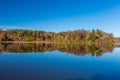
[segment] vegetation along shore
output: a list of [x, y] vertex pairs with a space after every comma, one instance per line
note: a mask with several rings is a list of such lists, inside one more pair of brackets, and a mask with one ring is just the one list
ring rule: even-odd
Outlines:
[[103, 45], [107, 45], [113, 43], [115, 40], [114, 36], [112, 35], [114, 34], [110, 34], [97, 29], [98, 30], [94, 30], [94, 29], [90, 31], [84, 30], [83, 29], [81, 30], [68, 31], [64, 32], [57, 32], [59, 33], [51, 32], [40, 31], [26, 30], [21, 30], [15, 29], [17, 30], [2, 30], [1, 28], [0, 33], [0, 42], [7, 43], [78, 43], [90, 45], [89, 44]]

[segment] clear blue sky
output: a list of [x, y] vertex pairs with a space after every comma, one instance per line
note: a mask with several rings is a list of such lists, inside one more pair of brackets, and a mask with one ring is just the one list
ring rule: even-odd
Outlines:
[[26, 29], [41, 30], [58, 32], [61, 31], [73, 30], [80, 29], [85, 29], [89, 30], [94, 29], [100, 29], [107, 32], [112, 33], [116, 36], [120, 36], [120, 29], [119, 31], [120, 23], [120, 0], [0, 0], [0, 28], [5, 29], [15, 29], [17, 28], [22, 29]]

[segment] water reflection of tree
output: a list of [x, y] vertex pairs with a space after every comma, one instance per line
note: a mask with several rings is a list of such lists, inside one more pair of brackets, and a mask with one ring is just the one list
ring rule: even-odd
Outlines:
[[4, 44], [0, 44], [0, 50], [1, 54], [2, 52], [17, 53], [24, 53], [35, 52], [39, 52], [52, 51], [57, 50], [62, 52], [66, 52], [71, 54], [85, 56], [83, 55], [89, 54], [93, 56], [99, 56], [107, 52], [112, 52], [114, 48], [114, 45], [109, 45], [99, 46], [101, 45], [97, 46], [93, 44], [94, 45], [90, 45], [74, 44], [70, 44], [58, 43], [60, 44], [54, 43], [47, 43], [49, 44], [41, 43], [37, 44], [33, 43], [28, 43], [30, 44], [26, 43], [28, 44], [22, 43], [16, 43], [12, 44], [2, 43]]

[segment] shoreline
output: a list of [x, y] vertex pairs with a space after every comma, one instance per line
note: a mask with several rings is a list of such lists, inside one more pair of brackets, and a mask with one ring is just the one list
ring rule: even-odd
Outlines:
[[85, 44], [87, 43], [85, 42], [60, 42], [48, 41], [0, 41], [0, 43], [62, 43], [67, 44], [74, 43], [78, 44], [76, 43]]
[[[71, 42], [54, 42], [54, 41], [0, 41], [0, 43], [71, 43]], [[120, 45], [120, 42], [115, 42], [115, 45]], [[81, 43], [81, 42], [73, 42], [73, 43]], [[83, 43], [83, 42], [82, 43]], [[85, 42], [86, 43], [86, 42]]]
[[[20, 43], [21, 44], [24, 43], [22, 44], [26, 43], [25, 44], [29, 43], [38, 44], [42, 43], [49, 44], [74, 44], [87, 45], [95, 44], [93, 43], [80, 42], [54, 42], [50, 41], [52, 42], [48, 41], [49, 42], [45, 41], [0, 41], [0, 43], [6, 43], [10, 44], [8, 43], [12, 44], [16, 43], [15, 44], [19, 43], [18, 44]], [[120, 47], [120, 42], [114, 42], [113, 44], [115, 45], [113, 46]]]
[[65, 43], [63, 42], [53, 42], [41, 41], [0, 41], [0, 43]]

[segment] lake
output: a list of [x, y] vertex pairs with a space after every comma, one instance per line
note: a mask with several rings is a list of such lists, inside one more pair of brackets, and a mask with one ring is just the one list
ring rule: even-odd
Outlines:
[[93, 45], [94, 46], [85, 46], [76, 44], [72, 45], [58, 44], [0, 44], [0, 54], [1, 52], [0, 59], [0, 80], [120, 80], [120, 48], [118, 47], [113, 46], [111, 47], [100, 47], [98, 48]]

